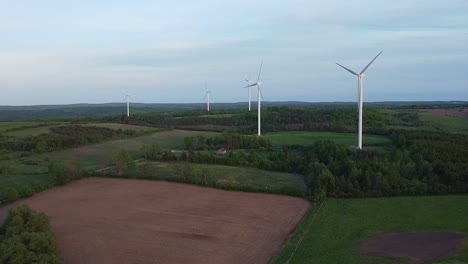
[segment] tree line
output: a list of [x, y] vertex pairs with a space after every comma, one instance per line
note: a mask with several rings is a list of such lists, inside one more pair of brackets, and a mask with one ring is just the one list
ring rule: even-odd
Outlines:
[[185, 137], [184, 140], [183, 146], [185, 150], [211, 150], [223, 148], [231, 150], [234, 149], [258, 149], [262, 148], [266, 149], [272, 147], [270, 140], [262, 137], [250, 136], [243, 135], [237, 134], [225, 134], [221, 135], [208, 137], [203, 136]]
[[[281, 106], [279, 107], [269, 107], [262, 110], [262, 132], [290, 131], [320, 131], [343, 132], [355, 132], [358, 118], [356, 108], [346, 106], [328, 107]], [[249, 112], [241, 111], [232, 112], [218, 111], [212, 111], [208, 114], [204, 112], [170, 113], [137, 113], [129, 117], [123, 116], [105, 117], [103, 121], [118, 122], [139, 125], [174, 128], [189, 129], [199, 129], [205, 125], [214, 126], [216, 131], [225, 132], [234, 132], [244, 134], [251, 134], [256, 133], [257, 127], [256, 123], [258, 114], [254, 111]], [[364, 113], [364, 124], [365, 132], [373, 132], [380, 133], [387, 125], [397, 123], [399, 118], [407, 117], [393, 114], [389, 114], [373, 109], [367, 109]]]
[[70, 125], [66, 126], [50, 127], [50, 133], [46, 133], [35, 136], [29, 136], [20, 139], [12, 137], [0, 136], [0, 149], [4, 149], [10, 151], [20, 151], [41, 153], [77, 147], [89, 144], [98, 143], [106, 140], [124, 138], [137, 136], [142, 133], [134, 130], [125, 130], [119, 129], [117, 130], [103, 127], [91, 126]]

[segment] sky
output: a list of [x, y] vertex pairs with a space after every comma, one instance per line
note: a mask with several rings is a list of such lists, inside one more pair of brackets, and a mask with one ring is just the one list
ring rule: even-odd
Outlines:
[[352, 0], [346, 1], [282, 0], [228, 1], [202, 0], [154, 1], [92, 0], [71, 1], [55, 0], [0, 0], [0, 105], [23, 105], [122, 102], [129, 93], [133, 102], [154, 103], [184, 103], [203, 102], [206, 88], [212, 91], [211, 102], [239, 102], [248, 100], [245, 78], [257, 79], [260, 63], [263, 59], [262, 81], [264, 101], [303, 101], [312, 102], [357, 101], [357, 78], [337, 66], [335, 61], [358, 72], [382, 49], [382, 55], [368, 68], [364, 86], [364, 101], [377, 101], [468, 100], [468, 0]]

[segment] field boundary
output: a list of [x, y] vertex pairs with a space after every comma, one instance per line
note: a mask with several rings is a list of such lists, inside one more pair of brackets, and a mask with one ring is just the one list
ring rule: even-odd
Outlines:
[[301, 244], [306, 234], [309, 232], [310, 228], [314, 222], [320, 212], [321, 208], [326, 201], [325, 199], [320, 205], [305, 231], [305, 232], [302, 233], [296, 246], [290, 256], [286, 262], [286, 264], [289, 264], [291, 260], [292, 260]]

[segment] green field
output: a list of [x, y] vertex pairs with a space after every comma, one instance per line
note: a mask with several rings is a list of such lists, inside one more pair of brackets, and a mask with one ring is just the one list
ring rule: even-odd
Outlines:
[[23, 121], [19, 122], [0, 122], [0, 132], [4, 132], [7, 130], [12, 129], [16, 129], [24, 127], [35, 126], [40, 125], [45, 123], [46, 122], [34, 121], [30, 121], [32, 122], [26, 121]]
[[[327, 140], [332, 141], [338, 144], [353, 146], [357, 145], [357, 134], [342, 133], [322, 132], [276, 132], [274, 133], [270, 133], [264, 134], [264, 137], [269, 139], [273, 145], [311, 145], [318, 141], [322, 141]], [[378, 146], [387, 146], [392, 144], [389, 138], [383, 136], [371, 135], [363, 135], [363, 145]]]
[[8, 189], [13, 188], [19, 192], [20, 192], [26, 188], [32, 186], [39, 186], [43, 188], [50, 186], [51, 182], [51, 176], [44, 174], [39, 175], [14, 175], [10, 176], [0, 175], [0, 201], [4, 197]]
[[[371, 232], [388, 231], [397, 232], [426, 231], [446, 231], [468, 233], [468, 195], [460, 195], [456, 196], [405, 197], [387, 198], [353, 199], [330, 199], [326, 201], [320, 210], [311, 212], [273, 263], [284, 263], [292, 256], [290, 263], [318, 263], [322, 264], [335, 263], [377, 264], [382, 263], [394, 264], [399, 263], [413, 263], [409, 261], [395, 260], [361, 256], [356, 249], [357, 243]], [[468, 262], [468, 238], [461, 251], [449, 260]], [[300, 236], [305, 233], [302, 243], [297, 247], [297, 251], [293, 254]], [[439, 263], [461, 263], [459, 262], [435, 262]]]
[[201, 115], [197, 117], [213, 118], [224, 118], [238, 116], [241, 114], [209, 114], [207, 115]]
[[464, 118], [457, 117], [451, 116], [444, 116], [434, 115], [426, 113], [419, 113], [420, 118], [424, 123], [424, 127], [433, 130], [445, 131], [445, 132], [461, 134], [468, 134], [468, 119]]
[[154, 167], [150, 175], [157, 179], [168, 180], [175, 180], [177, 167], [190, 166], [195, 170], [201, 172], [206, 172], [211, 176], [215, 178], [218, 186], [226, 186], [234, 187], [237, 189], [242, 189], [276, 193], [280, 193], [287, 190], [291, 193], [300, 194], [303, 196], [308, 192], [302, 176], [294, 174], [268, 171], [258, 169], [238, 167], [215, 165], [172, 162], [150, 162]]
[[120, 129], [125, 130], [134, 130], [138, 132], [146, 132], [158, 129], [154, 127], [143, 126], [133, 125], [114, 123], [84, 123], [78, 125], [83, 126], [91, 126], [102, 127], [116, 130]]

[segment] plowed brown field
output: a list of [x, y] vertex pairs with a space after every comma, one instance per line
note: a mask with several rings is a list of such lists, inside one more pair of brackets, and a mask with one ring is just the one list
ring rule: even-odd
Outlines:
[[[307, 201], [299, 198], [274, 195], [232, 192], [182, 184], [151, 181], [91, 178], [72, 183], [66, 186], [52, 189], [19, 202], [29, 204], [33, 209], [44, 212], [51, 217], [52, 228], [59, 242], [60, 249], [66, 263], [267, 263], [279, 249], [311, 206]], [[5, 219], [7, 208], [3, 207], [0, 211], [0, 223]]]

